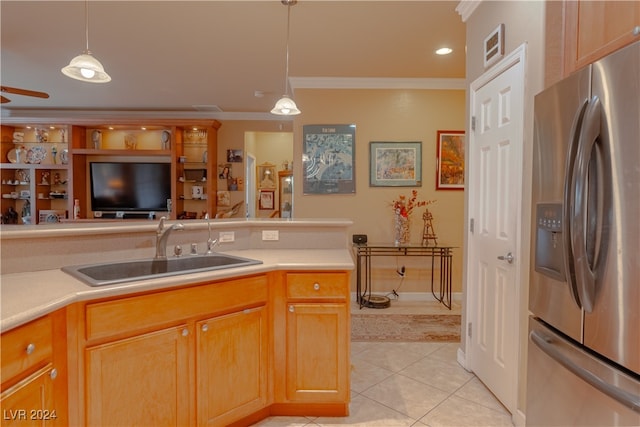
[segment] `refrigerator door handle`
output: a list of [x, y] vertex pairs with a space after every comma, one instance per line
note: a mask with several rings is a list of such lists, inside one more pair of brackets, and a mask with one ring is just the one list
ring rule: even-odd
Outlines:
[[601, 392], [606, 394], [632, 410], [640, 413], [640, 396], [631, 393], [605, 381], [584, 367], [576, 365], [557, 342], [552, 336], [547, 335], [542, 332], [537, 330], [530, 331], [530, 340], [538, 346], [543, 352], [577, 376]]
[[571, 219], [573, 214], [574, 192], [574, 183], [575, 177], [574, 173], [575, 163], [580, 142], [579, 138], [583, 124], [585, 112], [589, 104], [589, 100], [586, 98], [576, 115], [574, 124], [570, 135], [569, 150], [567, 157], [565, 168], [564, 185], [564, 202], [562, 210], [562, 222], [565, 226], [565, 231], [563, 234], [564, 260], [565, 276], [571, 296], [578, 307], [583, 308], [577, 286], [574, 257], [571, 239]]
[[598, 180], [598, 175], [596, 170], [590, 167], [595, 145], [600, 135], [601, 121], [601, 104], [598, 96], [593, 96], [586, 107], [582, 124], [578, 136], [578, 145], [573, 169], [569, 202], [570, 216], [570, 236], [574, 262], [575, 274], [578, 296], [583, 309], [587, 312], [592, 312], [595, 300], [595, 289], [596, 275], [594, 266], [596, 262], [594, 258], [590, 259], [587, 245], [592, 245], [587, 239], [596, 239], [594, 226], [598, 221], [594, 218], [588, 218], [588, 213], [595, 216], [597, 209], [588, 207], [597, 205], [596, 200], [589, 200], [589, 196], [596, 198], [596, 194], [589, 194], [590, 180]]

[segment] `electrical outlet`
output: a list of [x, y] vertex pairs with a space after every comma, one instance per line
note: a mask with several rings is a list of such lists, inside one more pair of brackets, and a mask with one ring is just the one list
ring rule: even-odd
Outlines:
[[219, 234], [219, 240], [221, 243], [224, 242], [234, 242], [235, 240], [235, 232], [233, 231], [220, 231]]
[[279, 239], [279, 231], [277, 230], [263, 230], [262, 233], [262, 240], [265, 241], [278, 241]]

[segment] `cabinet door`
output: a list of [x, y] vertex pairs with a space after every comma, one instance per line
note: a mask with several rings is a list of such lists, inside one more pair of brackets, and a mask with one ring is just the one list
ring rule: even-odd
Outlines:
[[198, 380], [197, 393], [198, 425], [223, 426], [267, 406], [268, 340], [267, 313], [265, 306], [255, 308], [210, 319], [197, 323], [197, 376]]
[[348, 400], [349, 386], [349, 360], [348, 313], [346, 304], [316, 303], [289, 303], [288, 308], [286, 333], [287, 337], [287, 371], [286, 375], [287, 399], [294, 401], [325, 402], [343, 402]]
[[566, 2], [566, 29], [567, 35], [566, 50], [566, 56], [568, 60], [566, 67], [567, 74], [599, 59], [639, 38], [638, 27], [640, 20], [640, 3], [636, 1], [587, 1], [582, 0]]
[[86, 388], [87, 425], [104, 426], [187, 425], [189, 421], [189, 373], [188, 352], [189, 346], [188, 331], [187, 327], [175, 327], [86, 349]]
[[64, 408], [57, 409], [54, 398], [54, 389], [53, 382], [56, 378], [57, 372], [50, 364], [33, 374], [2, 393], [0, 404], [2, 408], [2, 426], [48, 426], [63, 425], [59, 419], [58, 411], [64, 412]]

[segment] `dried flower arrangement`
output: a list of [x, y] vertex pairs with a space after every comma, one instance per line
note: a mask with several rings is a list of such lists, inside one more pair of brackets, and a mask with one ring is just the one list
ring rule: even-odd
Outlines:
[[429, 205], [436, 202], [436, 200], [418, 201], [418, 193], [415, 189], [411, 191], [411, 196], [407, 198], [405, 195], [399, 195], [398, 200], [393, 200], [391, 204], [393, 209], [394, 214], [399, 215], [407, 219], [411, 214], [414, 208]]

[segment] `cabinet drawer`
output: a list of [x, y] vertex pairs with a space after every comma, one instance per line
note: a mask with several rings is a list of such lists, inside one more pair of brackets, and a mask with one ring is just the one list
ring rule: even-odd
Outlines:
[[245, 306], [255, 305], [267, 301], [267, 276], [254, 276], [205, 285], [141, 295], [104, 302], [90, 304], [86, 305], [86, 332], [88, 340], [98, 339], [151, 329], [155, 327], [172, 324], [188, 319]]
[[2, 366], [1, 373], [1, 380], [3, 384], [8, 380], [39, 365], [44, 365], [45, 361], [52, 359], [52, 320], [50, 316], [46, 316], [2, 334], [1, 341]]
[[346, 300], [348, 293], [348, 273], [287, 273], [287, 297], [293, 299], [297, 298], [306, 299], [333, 299]]

